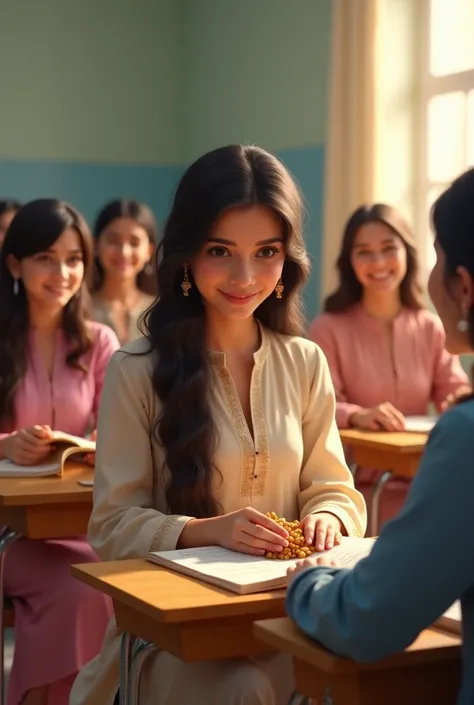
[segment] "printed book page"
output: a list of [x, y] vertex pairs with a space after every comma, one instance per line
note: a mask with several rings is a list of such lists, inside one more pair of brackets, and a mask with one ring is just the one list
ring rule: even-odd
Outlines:
[[72, 446], [76, 446], [83, 450], [87, 450], [91, 452], [95, 452], [96, 445], [95, 441], [91, 441], [91, 440], [65, 433], [61, 431], [53, 431], [53, 441], [63, 444], [63, 443]]
[[[161, 565], [190, 575], [210, 577], [237, 586], [245, 586], [273, 584], [276, 579], [284, 586], [288, 567], [299, 559], [282, 560], [268, 559], [236, 552], [220, 547], [212, 546], [197, 548], [151, 553], [149, 559]], [[326, 555], [333, 560], [337, 560], [342, 567], [351, 568], [361, 559], [369, 554], [376, 539], [349, 538], [344, 536], [340, 545], [330, 550], [313, 555]]]
[[53, 439], [59, 446], [41, 462], [35, 465], [18, 465], [11, 460], [6, 458], [0, 460], [0, 478], [14, 477], [19, 478], [44, 477], [62, 474], [63, 466], [66, 459], [77, 455], [80, 461], [80, 456], [85, 453], [94, 452], [96, 446], [95, 442], [58, 431], [53, 431]]
[[39, 464], [26, 466], [22, 465], [18, 465], [9, 459], [5, 458], [0, 461], [0, 478], [14, 477], [18, 478], [31, 477], [44, 477], [58, 474], [61, 469], [61, 459], [60, 455], [52, 454], [43, 462]]
[[460, 635], [462, 626], [462, 619], [461, 604], [458, 599], [437, 621], [436, 624], [439, 627]]
[[437, 417], [425, 416], [408, 416], [405, 420], [405, 431], [412, 432], [425, 433], [429, 433], [433, 428], [438, 420]]

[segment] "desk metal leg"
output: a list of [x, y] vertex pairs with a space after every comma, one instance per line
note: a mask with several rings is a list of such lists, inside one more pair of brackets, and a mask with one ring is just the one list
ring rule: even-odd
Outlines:
[[354, 482], [356, 482], [357, 478], [358, 471], [360, 470], [360, 466], [355, 463], [352, 463], [349, 467], [354, 479]]
[[129, 686], [130, 672], [132, 661], [133, 649], [135, 641], [135, 637], [123, 631], [121, 645], [120, 678], [120, 695], [119, 699], [120, 705], [129, 705]]
[[394, 474], [390, 471], [385, 471], [380, 477], [373, 488], [371, 497], [369, 515], [369, 536], [373, 537], [378, 535], [380, 527], [380, 499], [385, 486]]
[[4, 599], [4, 563], [7, 550], [21, 535], [5, 527], [0, 535], [0, 705], [4, 705], [6, 697], [5, 690], [4, 657], [4, 625], [3, 621]]
[[142, 639], [138, 638], [135, 643], [132, 656], [132, 660], [129, 678], [129, 700], [128, 705], [139, 705], [139, 690], [141, 673], [145, 660], [150, 653], [158, 648], [153, 644]]

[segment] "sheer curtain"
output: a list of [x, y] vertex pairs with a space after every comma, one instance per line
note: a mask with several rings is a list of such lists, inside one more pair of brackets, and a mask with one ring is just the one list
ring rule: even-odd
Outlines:
[[380, 64], [380, 0], [332, 0], [333, 14], [329, 99], [328, 132], [325, 163], [325, 182], [322, 256], [323, 266], [322, 297], [328, 294], [336, 285], [335, 262], [339, 249], [343, 226], [351, 212], [362, 203], [374, 201], [376, 195], [377, 173], [377, 145], [380, 140], [380, 110], [377, 97], [378, 68]]

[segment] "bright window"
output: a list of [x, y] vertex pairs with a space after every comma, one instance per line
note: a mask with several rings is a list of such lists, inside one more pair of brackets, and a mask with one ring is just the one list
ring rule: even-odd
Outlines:
[[423, 260], [427, 270], [431, 268], [434, 258], [431, 233], [429, 229], [428, 214], [433, 202], [455, 177], [467, 168], [474, 165], [474, 0], [420, 0], [422, 37], [421, 46], [421, 119], [420, 134], [422, 145], [418, 183], [419, 189], [417, 221], [421, 228]]

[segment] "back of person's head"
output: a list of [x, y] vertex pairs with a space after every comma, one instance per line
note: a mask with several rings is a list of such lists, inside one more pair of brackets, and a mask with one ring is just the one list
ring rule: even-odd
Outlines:
[[79, 358], [89, 349], [91, 342], [85, 321], [88, 313], [90, 299], [87, 284], [93, 266], [93, 250], [91, 234], [83, 217], [71, 206], [55, 199], [39, 199], [28, 203], [19, 210], [8, 229], [0, 255], [0, 367], [2, 371], [0, 378], [0, 422], [5, 417], [11, 417], [13, 396], [16, 385], [26, 371], [31, 306], [57, 306], [54, 297], [50, 300], [46, 291], [42, 302], [38, 298], [43, 291], [34, 271], [45, 266], [54, 255], [53, 251], [71, 231], [78, 242], [78, 254], [73, 256], [80, 259], [80, 275], [75, 284], [76, 289], [67, 301], [67, 291], [62, 312], [62, 328], [71, 348], [66, 362], [72, 366], [82, 367]]
[[340, 252], [337, 259], [336, 266], [338, 272], [339, 282], [337, 289], [326, 298], [324, 305], [324, 310], [330, 312], [343, 312], [362, 300], [364, 287], [357, 277], [354, 267], [354, 253], [359, 234], [368, 226], [372, 224], [378, 224], [384, 226], [386, 230], [399, 240], [406, 253], [406, 270], [402, 276], [399, 285], [400, 297], [402, 305], [416, 310], [424, 307], [421, 286], [418, 279], [419, 275], [419, 260], [418, 253], [410, 226], [400, 212], [390, 205], [378, 203], [370, 205], [364, 205], [356, 209], [346, 223], [343, 234]]
[[139, 289], [145, 293], [152, 295], [156, 295], [156, 278], [154, 265], [155, 250], [158, 238], [158, 226], [152, 210], [145, 204], [135, 200], [121, 198], [110, 202], [99, 212], [94, 227], [94, 237], [96, 241], [96, 275], [94, 285], [95, 290], [100, 289], [103, 283], [104, 277], [109, 271], [113, 276], [115, 272], [114, 266], [117, 259], [117, 253], [121, 254], [126, 247], [132, 254], [129, 264]]
[[278, 258], [282, 268], [278, 286], [285, 290], [280, 297], [274, 284], [248, 313], [272, 330], [287, 334], [302, 334], [304, 327], [299, 291], [309, 275], [309, 259], [305, 248], [302, 230], [303, 214], [301, 196], [290, 174], [277, 158], [256, 146], [231, 145], [209, 152], [192, 164], [184, 174], [178, 186], [159, 249], [157, 273], [158, 298], [145, 317], [147, 336], [159, 360], [154, 370], [153, 387], [163, 407], [157, 429], [164, 451], [171, 478], [166, 497], [171, 512], [201, 517], [213, 515], [219, 510], [212, 494], [215, 427], [209, 404], [210, 377], [207, 373], [209, 360], [206, 342], [206, 306], [211, 305], [193, 277], [193, 266], [204, 253], [204, 261], [212, 262], [215, 248], [223, 250], [220, 261], [229, 262], [233, 250], [238, 261], [240, 247], [248, 248], [242, 254], [266, 269], [271, 259], [256, 259], [259, 250], [272, 250], [267, 241], [260, 241], [258, 224], [250, 233], [256, 239], [249, 244], [250, 229], [243, 232], [240, 245], [237, 231], [232, 243], [213, 244], [224, 219], [242, 216], [273, 223], [272, 242], [278, 240]]
[[0, 248], [2, 244], [7, 230], [14, 217], [21, 207], [21, 203], [14, 199], [0, 199]]
[[437, 200], [432, 208], [432, 220], [435, 237], [435, 245], [437, 260], [430, 277], [429, 292], [432, 300], [443, 323], [446, 334], [446, 347], [450, 352], [460, 354], [474, 351], [474, 169], [470, 169], [457, 178]]

